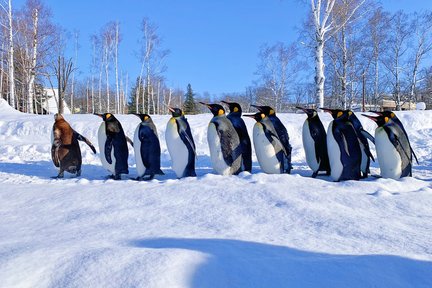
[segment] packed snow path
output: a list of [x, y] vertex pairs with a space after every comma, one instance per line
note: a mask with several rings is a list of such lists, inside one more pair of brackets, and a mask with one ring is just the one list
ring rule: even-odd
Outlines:
[[[162, 169], [167, 174], [149, 182], [138, 182], [126, 178], [120, 181], [108, 180], [98, 158], [82, 143], [83, 161], [82, 177], [72, 178], [69, 173], [64, 180], [50, 179], [57, 174], [50, 158], [50, 139], [53, 117], [22, 114], [0, 105], [0, 256], [0, 287], [385, 287], [432, 287], [432, 111], [398, 113], [407, 130], [420, 163], [414, 166], [413, 177], [397, 180], [370, 178], [361, 181], [331, 182], [329, 177], [310, 178], [311, 172], [306, 165], [301, 139], [301, 126], [306, 116], [302, 114], [279, 114], [280, 118], [287, 127], [293, 148], [293, 175], [268, 175], [261, 172], [254, 156], [253, 174], [243, 173], [238, 176], [219, 176], [212, 172], [206, 134], [210, 113], [188, 117], [197, 147], [197, 178], [175, 179], [164, 137], [168, 116], [154, 116], [162, 146]], [[66, 121], [95, 144], [100, 118], [92, 115], [65, 115]], [[118, 115], [119, 119], [130, 138], [139, 121], [138, 117]], [[373, 133], [375, 127], [373, 122], [359, 116], [366, 130]], [[135, 177], [133, 149], [130, 149], [130, 177]], [[329, 115], [320, 114], [326, 128], [330, 120]], [[372, 174], [379, 174], [377, 163], [372, 163]], [[253, 120], [245, 119], [248, 129], [252, 130]]]

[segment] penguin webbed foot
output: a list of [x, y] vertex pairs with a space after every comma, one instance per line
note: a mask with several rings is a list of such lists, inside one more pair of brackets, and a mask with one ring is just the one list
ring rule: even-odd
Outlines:
[[57, 176], [53, 176], [50, 178], [55, 179], [63, 179], [64, 177], [64, 172], [59, 173]]
[[81, 170], [82, 169], [76, 171], [76, 177], [80, 177], [81, 175]]
[[313, 172], [314, 173], [310, 176], [313, 178], [316, 178], [318, 174], [318, 171], [317, 171]]
[[119, 174], [111, 174], [113, 175], [109, 175], [108, 174], [107, 179], [120, 180], [121, 180], [121, 175]]
[[154, 175], [155, 177], [154, 173], [153, 175], [146, 175], [140, 176], [136, 178], [135, 179], [135, 180], [140, 181], [149, 181], [153, 179], [154, 179]]

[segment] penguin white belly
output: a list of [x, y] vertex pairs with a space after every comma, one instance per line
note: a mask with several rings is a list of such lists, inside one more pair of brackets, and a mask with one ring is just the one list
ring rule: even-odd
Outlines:
[[343, 171], [343, 165], [341, 159], [341, 152], [339, 146], [337, 142], [334, 138], [332, 130], [333, 122], [332, 120], [329, 125], [327, 132], [327, 143], [329, 160], [331, 171], [331, 176], [334, 181], [338, 181]]
[[115, 166], [116, 160], [114, 156], [114, 146], [112, 149], [111, 154], [112, 164], [109, 164], [106, 159], [105, 154], [105, 144], [107, 137], [105, 127], [105, 122], [102, 122], [98, 130], [98, 141], [100, 153], [100, 157], [101, 161], [103, 167], [113, 174], [115, 174]]
[[136, 164], [137, 173], [138, 177], [142, 177], [145, 173], [146, 169], [143, 163], [141, 153], [141, 142], [139, 138], [139, 131], [141, 124], [138, 124], [134, 134], [134, 139], [133, 144], [134, 142], [134, 148]]
[[223, 175], [231, 175], [230, 168], [226, 163], [223, 156], [222, 152], [221, 143], [219, 136], [217, 132], [216, 127], [213, 123], [210, 123], [208, 127], [208, 133], [207, 135], [210, 151], [211, 160], [213, 168], [218, 174]]
[[382, 177], [386, 178], [399, 179], [402, 173], [402, 163], [401, 158], [398, 152], [394, 146], [389, 139], [387, 134], [383, 128], [377, 128], [375, 132], [375, 143], [377, 155], [378, 160]]
[[167, 125], [165, 136], [166, 141], [168, 150], [172, 161], [172, 168], [178, 178], [181, 178], [188, 163], [189, 157], [189, 150], [180, 137], [175, 119], [171, 119]]
[[317, 160], [314, 140], [311, 135], [308, 121], [306, 120], [303, 125], [302, 135], [302, 139], [306, 157], [306, 161], [308, 165], [314, 172], [318, 171], [320, 164]]
[[275, 149], [271, 142], [267, 138], [261, 123], [255, 123], [253, 130], [253, 139], [255, 151], [259, 163], [261, 168], [265, 173], [270, 174], [280, 174], [280, 163], [277, 158]]

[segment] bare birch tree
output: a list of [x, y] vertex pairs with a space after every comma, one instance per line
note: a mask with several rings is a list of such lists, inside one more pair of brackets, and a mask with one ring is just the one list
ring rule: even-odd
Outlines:
[[349, 21], [359, 8], [363, 5], [366, 0], [359, 0], [357, 4], [353, 6], [351, 11], [347, 14], [344, 22], [336, 24], [333, 18], [333, 11], [336, 1], [337, 0], [311, 0], [311, 9], [314, 26], [315, 54], [315, 78], [316, 94], [318, 102], [318, 107], [324, 107], [324, 91], [325, 75], [324, 52], [325, 42], [327, 41], [328, 37], [335, 33]]
[[9, 43], [8, 52], [8, 71], [9, 93], [9, 103], [11, 107], [16, 108], [15, 89], [15, 79], [14, 72], [15, 74], [14, 59], [14, 40], [13, 21], [12, 4], [11, 0], [5, 1], [7, 0], [2, 0], [2, 3], [0, 3], [0, 7], [3, 9], [7, 16], [7, 24], [1, 23], [0, 22], [1, 26], [5, 28], [8, 32], [8, 45]]

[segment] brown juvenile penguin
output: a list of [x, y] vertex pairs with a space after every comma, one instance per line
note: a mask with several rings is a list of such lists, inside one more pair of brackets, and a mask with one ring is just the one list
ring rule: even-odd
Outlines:
[[54, 116], [55, 122], [53, 126], [51, 154], [54, 165], [59, 168], [59, 173], [55, 178], [64, 178], [64, 171], [81, 176], [81, 171], [82, 157], [78, 140], [86, 143], [96, 154], [96, 150], [90, 141], [72, 129], [68, 122], [65, 120], [61, 114], [57, 113]]

